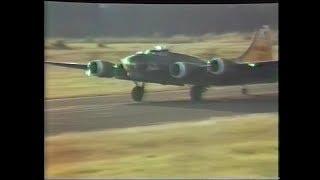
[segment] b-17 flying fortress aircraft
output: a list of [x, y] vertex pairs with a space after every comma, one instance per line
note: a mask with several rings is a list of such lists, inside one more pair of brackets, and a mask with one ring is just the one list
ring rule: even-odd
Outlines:
[[[239, 57], [231, 59], [226, 59], [215, 57], [209, 60], [203, 60], [199, 58], [183, 54], [172, 52], [165, 48], [157, 46], [153, 49], [148, 50], [144, 52], [139, 52], [133, 55], [128, 56], [120, 60], [119, 64], [98, 60], [91, 61], [87, 64], [65, 63], [47, 61], [44, 63], [65, 67], [85, 70], [88, 76], [95, 76], [103, 78], [113, 78], [132, 81], [137, 85], [132, 89], [131, 95], [134, 101], [141, 101], [144, 94], [145, 83], [155, 83], [167, 85], [191, 85], [190, 94], [192, 101], [200, 101], [202, 97], [202, 93], [210, 86], [246, 85], [247, 84], [268, 83], [277, 82], [278, 68], [278, 60], [272, 59], [272, 42], [269, 26], [264, 26], [257, 31], [251, 44], [247, 50]], [[245, 88], [242, 93], [246, 93]]]

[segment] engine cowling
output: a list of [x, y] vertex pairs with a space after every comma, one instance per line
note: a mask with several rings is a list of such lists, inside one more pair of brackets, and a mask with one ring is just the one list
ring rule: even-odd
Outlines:
[[207, 70], [208, 72], [216, 75], [224, 73], [225, 69], [225, 64], [222, 59], [218, 58], [213, 58], [213, 59], [207, 62]]
[[169, 70], [170, 75], [175, 78], [183, 78], [189, 75], [195, 67], [190, 64], [189, 64], [182, 62], [175, 62], [174, 64], [170, 65]]
[[93, 60], [88, 63], [87, 68], [86, 74], [89, 76], [107, 77], [113, 77], [114, 75], [113, 71], [114, 67], [113, 68], [114, 64], [112, 63], [99, 60]]

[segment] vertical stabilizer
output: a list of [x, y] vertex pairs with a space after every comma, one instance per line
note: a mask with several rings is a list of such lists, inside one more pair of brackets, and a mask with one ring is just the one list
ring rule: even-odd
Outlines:
[[272, 41], [271, 32], [269, 28], [269, 26], [265, 25], [263, 27], [258, 30], [255, 34], [252, 42], [248, 49], [238, 58], [237, 59], [239, 62], [246, 63], [267, 62], [265, 61], [274, 61], [272, 55]]

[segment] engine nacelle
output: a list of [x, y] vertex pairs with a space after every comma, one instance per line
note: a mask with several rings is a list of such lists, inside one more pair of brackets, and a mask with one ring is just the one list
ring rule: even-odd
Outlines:
[[114, 67], [113, 68], [114, 64], [112, 63], [99, 60], [93, 60], [88, 63], [87, 68], [86, 74], [89, 76], [107, 77], [113, 77], [114, 75], [113, 71]]
[[187, 76], [189, 75], [187, 74], [190, 74], [195, 67], [194, 65], [189, 64], [182, 62], [175, 62], [175, 63], [169, 66], [169, 72], [172, 77], [177, 78], [183, 78]]
[[216, 75], [224, 73], [225, 69], [225, 64], [222, 59], [218, 58], [213, 58], [213, 59], [207, 62], [207, 70], [208, 72]]

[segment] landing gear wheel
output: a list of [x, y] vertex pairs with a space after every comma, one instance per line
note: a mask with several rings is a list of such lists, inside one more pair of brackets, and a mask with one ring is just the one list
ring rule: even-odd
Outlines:
[[206, 91], [206, 88], [202, 86], [193, 86], [192, 88], [191, 86], [190, 92], [191, 102], [198, 102], [202, 100], [202, 93]]
[[144, 87], [142, 86], [143, 87], [137, 86], [135, 86], [132, 90], [131, 95], [133, 100], [137, 102], [140, 102], [142, 100], [144, 93]]
[[241, 92], [243, 95], [247, 95], [248, 93], [248, 89], [247, 88], [243, 88], [242, 87]]

